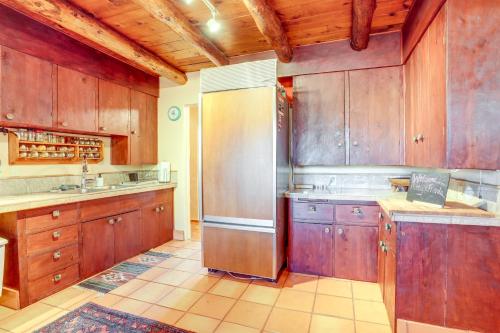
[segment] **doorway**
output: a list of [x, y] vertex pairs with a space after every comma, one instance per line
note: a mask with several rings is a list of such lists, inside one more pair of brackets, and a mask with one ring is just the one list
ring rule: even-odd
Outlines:
[[199, 136], [199, 126], [198, 105], [194, 104], [192, 105], [188, 105], [189, 113], [189, 146], [190, 151], [189, 166], [190, 173], [189, 178], [190, 214], [191, 240], [200, 240], [199, 204], [199, 177], [198, 172], [199, 150], [198, 140]]

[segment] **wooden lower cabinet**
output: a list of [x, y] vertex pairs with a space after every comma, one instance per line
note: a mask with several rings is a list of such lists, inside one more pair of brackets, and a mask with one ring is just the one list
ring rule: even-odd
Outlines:
[[289, 238], [289, 267], [290, 271], [311, 274], [327, 276], [333, 276], [333, 226], [329, 224], [305, 223], [297, 222], [290, 223]]
[[335, 277], [340, 278], [376, 282], [377, 280], [377, 251], [378, 229], [377, 227], [339, 225], [335, 227], [335, 245], [334, 249]]
[[142, 222], [142, 242], [141, 247], [144, 252], [165, 243], [168, 241], [173, 239], [173, 203], [170, 201], [168, 202], [157, 203], [141, 208]]
[[115, 261], [114, 258], [114, 228], [112, 218], [105, 218], [82, 223], [82, 252], [81, 269], [82, 279], [93, 275], [113, 265]]
[[[0, 298], [0, 304], [15, 308], [21, 308], [61, 290], [85, 278], [89, 277], [138, 254], [142, 251], [161, 244], [173, 238], [173, 189], [169, 189], [86, 201], [58, 206], [39, 208], [31, 210], [0, 214], [0, 237], [8, 239], [8, 243], [5, 248], [5, 263], [4, 286], [12, 291]], [[152, 219], [141, 216], [152, 204], [159, 210]], [[144, 248], [145, 233], [154, 241], [151, 247]], [[150, 220], [154, 220], [154, 228], [146, 228]]]

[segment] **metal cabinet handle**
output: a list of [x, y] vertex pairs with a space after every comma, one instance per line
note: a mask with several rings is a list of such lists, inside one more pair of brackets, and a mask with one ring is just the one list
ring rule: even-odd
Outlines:
[[135, 130], [131, 130], [131, 134], [133, 134], [133, 135], [137, 133], [137, 131]]
[[101, 131], [105, 131], [108, 129], [106, 127], [102, 126], [100, 128]]
[[58, 240], [59, 239], [61, 235], [60, 231], [56, 231], [52, 233], [52, 236], [54, 240]]
[[386, 223], [385, 226], [385, 230], [390, 231], [391, 231], [392, 227], [390, 223]]
[[330, 229], [331, 228], [327, 227], [324, 229], [325, 233], [330, 233]]
[[160, 211], [160, 207], [156, 207], [155, 210], [155, 212], [159, 213]]
[[111, 219], [108, 220], [108, 223], [111, 225], [115, 224], [115, 220], [111, 218]]
[[160, 206], [160, 211], [162, 211], [162, 213], [165, 209], [163, 205]]
[[12, 113], [7, 113], [5, 116], [7, 120], [13, 120], [15, 119], [15, 115]]
[[338, 234], [340, 235], [344, 234], [344, 230], [341, 228], [340, 227], [337, 231]]
[[340, 148], [343, 146], [343, 143], [340, 142], [336, 145]]
[[61, 257], [61, 252], [59, 251], [57, 251], [53, 253], [53, 259], [55, 260], [59, 260]]
[[384, 216], [382, 212], [379, 212], [378, 217], [379, 215], [379, 220], [383, 220], [384, 218]]
[[63, 122], [60, 124], [64, 127], [67, 127], [68, 125], [68, 123], [67, 122]]
[[62, 275], [60, 274], [56, 274], [55, 276], [54, 274], [53, 281], [54, 282], [56, 282], [54, 283], [61, 281], [62, 277]]
[[353, 214], [357, 216], [363, 215], [363, 213], [360, 207], [353, 207], [352, 211], [352, 215]]
[[384, 253], [387, 253], [388, 251], [388, 247], [385, 243], [384, 241], [380, 241], [379, 244], [379, 246]]
[[418, 143], [418, 139], [417, 136], [413, 136], [412, 139], [412, 140], [414, 143]]
[[357, 147], [358, 146], [358, 142], [357, 141], [353, 141], [353, 146]]
[[317, 211], [317, 207], [314, 205], [310, 205], [308, 208], [309, 212], [315, 212]]
[[116, 223], [118, 223], [122, 221], [124, 219], [122, 217], [118, 217], [116, 220]]
[[418, 143], [419, 140], [420, 141], [422, 141], [423, 143], [424, 138], [423, 134], [419, 133], [421, 134], [418, 134], [416, 138]]
[[60, 211], [58, 210], [54, 210], [52, 213], [52, 217], [55, 218], [61, 217], [60, 216]]

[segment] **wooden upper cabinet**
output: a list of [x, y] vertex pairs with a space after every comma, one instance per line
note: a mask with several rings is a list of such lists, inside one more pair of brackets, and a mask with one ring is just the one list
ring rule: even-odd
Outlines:
[[53, 67], [51, 63], [0, 45], [0, 122], [7, 125], [51, 127], [53, 122]]
[[74, 130], [92, 132], [98, 132], [98, 127], [97, 96], [98, 79], [89, 75], [76, 71], [62, 67], [57, 67], [57, 122], [54, 127]]
[[131, 90], [130, 132], [130, 164], [134, 165], [141, 164], [157, 164], [157, 98], [141, 92]]
[[294, 80], [293, 133], [294, 137], [293, 150], [294, 165], [345, 165], [345, 139], [344, 120], [345, 98], [345, 72], [339, 72], [318, 74], [295, 76]]
[[108, 81], [99, 80], [98, 117], [99, 133], [129, 136], [130, 120], [130, 89]]
[[374, 164], [379, 165], [401, 165], [403, 148], [401, 141], [403, 109], [403, 95], [402, 91], [403, 83], [401, 66], [352, 71], [348, 72], [349, 78], [349, 164], [356, 165]]

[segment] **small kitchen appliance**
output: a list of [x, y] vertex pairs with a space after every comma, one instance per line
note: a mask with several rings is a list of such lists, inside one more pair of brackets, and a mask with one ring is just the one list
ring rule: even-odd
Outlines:
[[161, 183], [166, 183], [170, 182], [170, 175], [171, 167], [170, 162], [169, 162], [164, 161], [160, 162], [158, 169], [158, 181]]

